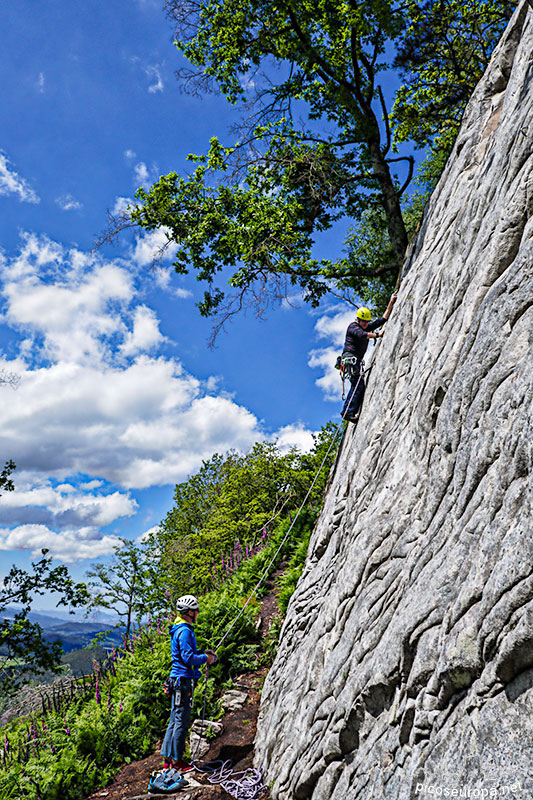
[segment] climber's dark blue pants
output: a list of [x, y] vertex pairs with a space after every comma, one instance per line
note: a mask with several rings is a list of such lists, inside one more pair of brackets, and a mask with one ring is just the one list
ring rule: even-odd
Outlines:
[[161, 749], [161, 755], [166, 759], [174, 762], [182, 760], [185, 749], [187, 734], [190, 726], [192, 701], [194, 685], [192, 679], [181, 678], [179, 687], [175, 678], [176, 684], [172, 693], [170, 718]]
[[343, 419], [354, 417], [360, 410], [363, 401], [365, 390], [365, 384], [363, 375], [359, 374], [359, 369], [350, 379], [350, 387], [341, 414]]

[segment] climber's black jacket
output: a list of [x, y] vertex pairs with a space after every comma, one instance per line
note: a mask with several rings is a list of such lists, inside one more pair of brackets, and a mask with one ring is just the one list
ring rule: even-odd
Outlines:
[[364, 358], [368, 345], [369, 341], [366, 334], [373, 331], [381, 326], [386, 322], [386, 318], [379, 318], [369, 323], [366, 329], [362, 328], [357, 320], [351, 323], [347, 330], [343, 351], [343, 356], [348, 355], [354, 355], [359, 361]]

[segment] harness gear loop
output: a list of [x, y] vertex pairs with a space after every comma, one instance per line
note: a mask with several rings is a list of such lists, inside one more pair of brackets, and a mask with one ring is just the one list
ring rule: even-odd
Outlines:
[[340, 373], [342, 381], [342, 400], [345, 400], [345, 379], [347, 378], [351, 381], [353, 376], [354, 378], [357, 373], [359, 375], [359, 379], [354, 390], [355, 391], [364, 375], [364, 360], [360, 360], [355, 356], [348, 356], [341, 358], [341, 362]]

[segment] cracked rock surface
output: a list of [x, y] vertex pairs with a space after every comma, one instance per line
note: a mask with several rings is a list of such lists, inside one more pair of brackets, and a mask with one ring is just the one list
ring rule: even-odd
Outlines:
[[349, 431], [309, 548], [306, 567], [289, 606], [277, 655], [264, 687], [256, 747], [256, 765], [264, 767], [274, 800], [408, 800], [425, 796], [421, 785], [461, 790], [514, 788], [514, 797], [533, 798], [533, 538], [531, 515], [533, 346], [533, 9], [525, 2], [517, 10], [467, 108], [455, 147], [407, 257], [399, 299], [377, 351], [360, 423]]

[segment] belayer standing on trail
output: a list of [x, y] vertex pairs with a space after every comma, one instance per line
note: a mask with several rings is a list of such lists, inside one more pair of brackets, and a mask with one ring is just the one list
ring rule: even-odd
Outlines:
[[356, 315], [356, 320], [350, 324], [347, 330], [341, 361], [341, 368], [344, 374], [349, 378], [351, 385], [342, 410], [341, 415], [344, 420], [355, 423], [359, 420], [359, 413], [363, 400], [365, 390], [364, 371], [364, 358], [370, 338], [376, 340], [382, 337], [383, 333], [374, 333], [373, 331], [380, 327], [388, 320], [397, 298], [397, 294], [393, 294], [382, 317], [372, 321], [371, 314], [368, 308], [359, 308]]
[[213, 651], [201, 652], [197, 650], [196, 641], [193, 628], [199, 612], [199, 601], [193, 595], [185, 595], [177, 599], [177, 617], [170, 629], [172, 665], [168, 685], [168, 691], [171, 697], [171, 714], [160, 753], [165, 758], [164, 769], [173, 768], [183, 773], [192, 769], [191, 765], [183, 759], [186, 741], [191, 719], [192, 702], [195, 685], [201, 674], [199, 668], [203, 664], [211, 665], [217, 661], [217, 657]]

